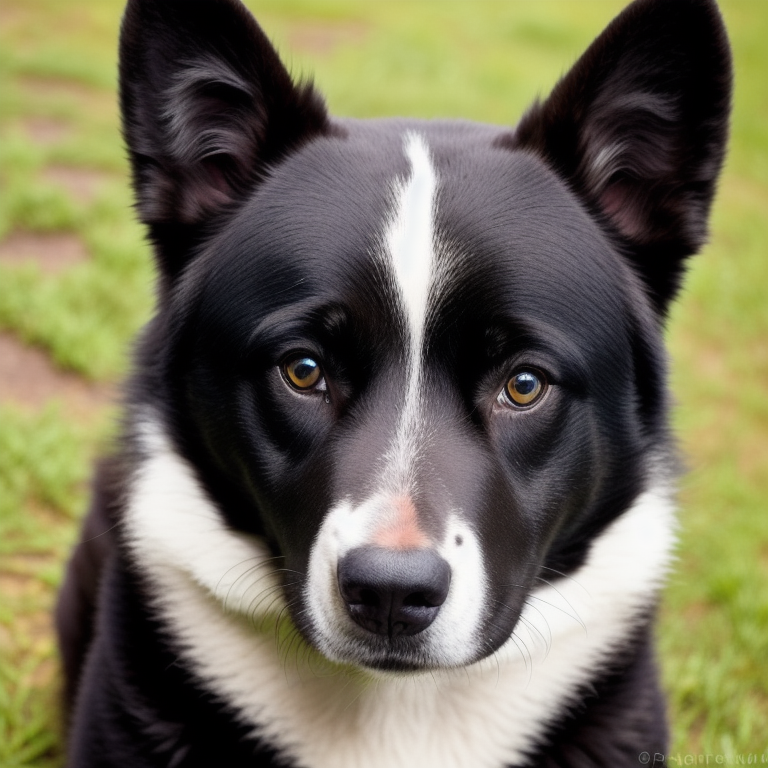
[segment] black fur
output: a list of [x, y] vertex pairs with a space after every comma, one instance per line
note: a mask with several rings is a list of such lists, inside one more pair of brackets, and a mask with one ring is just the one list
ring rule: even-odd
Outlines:
[[[60, 596], [57, 621], [66, 674], [71, 768], [106, 766], [197, 768], [282, 765], [272, 745], [254, 738], [228, 702], [219, 699], [186, 667], [180, 643], [151, 606], [152, 589], [120, 528], [135, 474], [145, 460], [136, 424], [151, 409], [229, 528], [261, 537], [290, 574], [306, 574], [311, 544], [334, 498], [365, 499], [398, 409], [404, 333], [391, 300], [391, 278], [375, 258], [394, 177], [408, 174], [401, 136], [412, 129], [425, 135], [440, 179], [435, 227], [457, 257], [450, 289], [427, 323], [430, 398], [422, 418], [440, 446], [412, 459], [421, 480], [414, 499], [423, 529], [439, 537], [446, 500], [466, 510], [481, 542], [486, 569], [499, 577], [489, 585], [486, 656], [506, 641], [536, 580], [573, 572], [583, 563], [595, 538], [639, 497], [652, 472], [673, 473], [661, 325], [689, 257], [701, 246], [726, 142], [731, 81], [730, 54], [720, 16], [712, 0], [637, 0], [606, 29], [543, 103], [532, 106], [515, 130], [457, 122], [331, 120], [312, 86], [294, 84], [262, 31], [238, 0], [130, 0], [123, 22], [120, 71], [121, 104], [139, 215], [149, 230], [160, 271], [159, 306], [138, 345], [135, 374], [127, 385], [125, 438], [97, 475], [93, 505]], [[667, 735], [650, 638], [652, 607], [570, 709], [533, 744], [529, 765], [569, 768], [635, 766], [639, 752], [664, 753]], [[547, 373], [550, 388], [536, 418], [493, 420], [495, 397], [511, 371], [522, 363]], [[330, 383], [329, 395], [296, 405], [279, 373], [279, 365], [294, 348], [316, 354]], [[371, 638], [371, 665], [403, 670], [418, 666], [418, 635], [392, 648]], [[307, 614], [301, 577], [284, 582], [293, 620], [307, 643], [318, 640]]]

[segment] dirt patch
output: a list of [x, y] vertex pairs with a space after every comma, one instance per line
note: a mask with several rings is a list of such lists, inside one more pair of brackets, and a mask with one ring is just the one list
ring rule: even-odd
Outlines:
[[0, 592], [3, 596], [4, 600], [22, 597], [32, 592], [37, 576], [29, 574], [9, 573], [0, 572]]
[[9, 333], [0, 333], [0, 400], [39, 410], [52, 400], [62, 402], [70, 414], [80, 417], [88, 417], [116, 401], [116, 390], [114, 386], [89, 382], [75, 374], [58, 369], [43, 351], [26, 346]]
[[685, 606], [682, 612], [686, 625], [690, 627], [696, 627], [698, 624], [712, 613], [713, 609], [710, 604], [700, 601], [696, 601]]
[[96, 170], [60, 165], [46, 167], [40, 176], [44, 181], [54, 184], [62, 188], [72, 197], [80, 203], [90, 203], [107, 183], [115, 178], [109, 174]]
[[50, 610], [53, 600], [53, 594], [51, 593], [46, 608], [31, 612], [17, 615], [14, 619], [13, 633], [14, 637], [11, 641], [18, 649], [20, 644], [17, 639], [24, 638], [23, 647], [31, 644], [38, 649], [37, 652], [44, 652], [51, 648], [54, 636], [53, 617]]
[[47, 131], [52, 130], [54, 122], [71, 125], [73, 130], [84, 118], [91, 125], [102, 126], [117, 136], [119, 131], [119, 109], [114, 91], [93, 87], [77, 82], [61, 78], [52, 78], [25, 75], [11, 79], [8, 84], [18, 93], [27, 118], [22, 120], [22, 129], [27, 121], [39, 118], [48, 122]]
[[51, 656], [36, 666], [29, 679], [29, 684], [31, 687], [47, 689], [55, 683], [59, 672], [59, 665], [57, 657]]
[[58, 704], [60, 693], [59, 691], [61, 667], [58, 655], [52, 646], [50, 656], [36, 666], [29, 679], [29, 685], [34, 688], [41, 689], [54, 692], [56, 695], [55, 700]]
[[17, 548], [15, 552], [4, 556], [3, 566], [0, 572], [5, 576], [14, 576], [22, 579], [29, 578], [36, 579], [39, 574], [45, 566], [56, 564], [57, 558], [53, 550], [49, 552], [38, 551], [24, 552]]
[[75, 235], [62, 233], [50, 234], [15, 232], [0, 243], [0, 264], [15, 266], [36, 263], [45, 274], [55, 274], [88, 260], [88, 253], [82, 241]]
[[70, 101], [76, 101], [81, 106], [99, 112], [110, 111], [117, 115], [117, 101], [113, 92], [94, 88], [77, 82], [61, 78], [25, 75], [14, 79], [17, 86], [35, 102], [39, 104], [47, 104], [51, 102]]
[[358, 45], [368, 36], [368, 26], [362, 22], [346, 21], [336, 23], [300, 22], [291, 24], [286, 33], [287, 42], [291, 49], [317, 55], [327, 55], [345, 44]]
[[25, 119], [22, 124], [24, 131], [29, 138], [35, 143], [42, 146], [48, 146], [57, 144], [69, 138], [72, 134], [72, 130], [71, 126], [64, 122], [53, 118], [42, 117], [38, 116]]
[[[26, 501], [25, 505], [25, 509], [30, 518], [34, 518], [39, 525], [46, 530], [50, 530], [59, 529], [63, 531], [68, 531], [70, 527], [70, 522], [67, 518], [63, 517], [61, 511], [56, 509], [33, 498]], [[69, 544], [65, 541], [62, 545], [68, 550]], [[57, 540], [57, 547], [59, 543]]]
[[13, 31], [15, 32], [15, 27], [19, 26], [22, 22], [27, 20], [28, 16], [19, 7], [7, 7], [7, 3], [3, 3], [0, 7], [0, 26], [6, 34]]

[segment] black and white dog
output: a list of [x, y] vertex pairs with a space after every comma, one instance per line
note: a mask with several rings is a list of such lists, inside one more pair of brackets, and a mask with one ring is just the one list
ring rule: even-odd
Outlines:
[[611, 24], [543, 102], [533, 105], [515, 129], [451, 121], [332, 119], [312, 86], [294, 84], [266, 37], [238, 0], [130, 0], [121, 29], [121, 102], [138, 208], [155, 248], [160, 278], [158, 309], [139, 344], [121, 447], [100, 469], [94, 503], [61, 594], [58, 621], [71, 707], [71, 767], [501, 768], [508, 766], [629, 766], [666, 749], [666, 725], [650, 636], [654, 609], [673, 543], [674, 454], [667, 423], [662, 323], [689, 256], [701, 246], [727, 134], [731, 78], [729, 47], [713, 0], [636, 0]]

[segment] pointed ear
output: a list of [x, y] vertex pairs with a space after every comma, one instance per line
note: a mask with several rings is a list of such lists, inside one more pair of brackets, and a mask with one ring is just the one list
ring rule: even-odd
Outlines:
[[636, 0], [599, 36], [543, 104], [537, 103], [529, 110], [505, 145], [534, 152], [559, 173], [617, 239], [643, 276], [659, 312], [663, 314], [680, 283], [686, 257], [696, 252], [705, 240], [708, 214], [725, 151], [732, 80], [729, 46], [723, 24], [714, 0]]
[[150, 226], [163, 273], [173, 276], [183, 265], [196, 232], [244, 196], [269, 165], [306, 140], [330, 129], [324, 103], [309, 85], [295, 85], [266, 36], [239, 0], [129, 0], [122, 24], [120, 50], [120, 96], [124, 134], [128, 146], [140, 219]]

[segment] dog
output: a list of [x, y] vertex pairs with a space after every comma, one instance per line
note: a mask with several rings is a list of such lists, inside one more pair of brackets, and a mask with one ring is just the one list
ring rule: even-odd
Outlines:
[[153, 244], [159, 278], [156, 313], [138, 341], [119, 446], [98, 467], [92, 505], [58, 600], [57, 624], [66, 677], [70, 767], [201, 768], [284, 766], [307, 768], [469, 768], [630, 766], [667, 750], [667, 728], [652, 643], [653, 617], [673, 546], [676, 456], [668, 421], [663, 323], [690, 256], [702, 246], [727, 137], [732, 75], [727, 35], [714, 0], [635, 0], [605, 29], [544, 101], [536, 101], [514, 128], [445, 120], [331, 118], [313, 85], [294, 82], [263, 32], [239, 0], [130, 0], [123, 18], [120, 49], [120, 100], [139, 216]]

